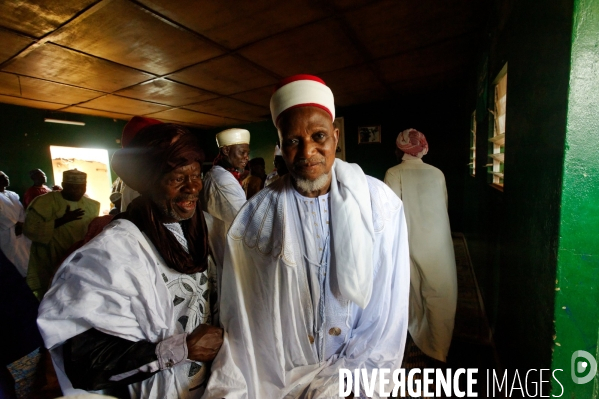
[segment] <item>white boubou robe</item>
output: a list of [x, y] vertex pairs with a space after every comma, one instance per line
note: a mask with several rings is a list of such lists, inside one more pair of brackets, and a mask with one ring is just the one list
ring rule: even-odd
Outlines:
[[15, 231], [15, 226], [17, 222], [24, 222], [24, 210], [22, 205], [19, 200], [19, 196], [15, 192], [4, 190], [4, 192], [0, 192], [0, 248], [4, 254], [13, 264], [22, 276], [26, 276], [28, 267], [31, 242], [24, 234], [16, 236]]
[[[66, 396], [86, 392], [73, 387], [65, 372], [62, 354], [62, 344], [71, 338], [93, 328], [110, 335], [136, 342], [142, 340], [157, 343], [175, 335], [185, 332], [190, 333], [200, 324], [210, 323], [208, 295], [203, 295], [209, 280], [213, 264], [209, 261], [209, 270], [192, 276], [181, 273], [167, 267], [162, 258], [149, 239], [129, 220], [116, 220], [107, 226], [102, 233], [67, 258], [56, 272], [52, 286], [45, 296], [39, 307], [38, 325], [46, 346], [51, 352], [61, 389]], [[187, 360], [169, 369], [162, 370], [143, 381], [129, 385], [129, 392], [132, 399], [189, 399], [201, 397], [201, 390], [188, 390], [198, 385], [207, 373], [207, 366], [202, 366], [198, 373], [192, 375], [192, 361]], [[152, 372], [159, 369], [158, 360], [130, 373], [138, 371]], [[186, 322], [182, 324], [180, 317], [181, 311], [185, 311]]]
[[226, 234], [235, 217], [246, 201], [246, 195], [239, 181], [228, 171], [220, 166], [214, 165], [206, 175], [203, 180], [202, 203], [206, 212], [213, 217], [208, 220], [210, 233], [210, 244], [213, 249], [216, 262], [219, 268], [222, 268], [223, 261], [226, 242]]
[[[401, 200], [382, 182], [364, 175], [359, 166], [336, 160], [332, 170], [332, 185], [328, 195], [312, 199], [299, 196], [287, 175], [258, 193], [241, 210], [228, 233], [220, 304], [221, 322], [226, 332], [223, 346], [212, 365], [212, 373], [204, 398], [327, 398], [339, 396], [339, 368], [366, 368], [370, 371], [374, 368], [400, 369], [407, 335], [409, 280], [409, 257], [406, 225]], [[330, 221], [329, 239], [320, 234], [326, 221]]]
[[415, 157], [404, 156], [403, 162], [387, 171], [385, 181], [404, 203], [409, 235], [411, 266], [410, 318], [409, 331], [416, 344], [426, 355], [445, 362], [452, 338], [457, 299], [457, 283], [455, 257], [447, 208], [447, 192], [443, 172]]

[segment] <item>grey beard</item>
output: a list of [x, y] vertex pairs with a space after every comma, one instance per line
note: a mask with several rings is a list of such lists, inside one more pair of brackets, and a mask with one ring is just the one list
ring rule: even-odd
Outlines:
[[303, 192], [314, 192], [319, 191], [326, 187], [329, 182], [330, 172], [324, 174], [320, 176], [314, 180], [310, 180], [297, 177], [292, 173], [294, 178], [297, 189]]

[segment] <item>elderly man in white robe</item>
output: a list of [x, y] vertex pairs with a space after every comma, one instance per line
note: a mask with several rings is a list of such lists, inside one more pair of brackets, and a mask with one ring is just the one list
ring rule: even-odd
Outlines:
[[23, 206], [19, 200], [19, 195], [12, 191], [6, 189], [10, 184], [9, 178], [4, 172], [0, 171], [0, 248], [5, 255], [17, 269], [24, 278], [27, 272], [31, 242], [23, 233], [23, 223], [25, 219], [25, 215]]
[[417, 347], [428, 356], [441, 362], [445, 362], [452, 338], [457, 300], [457, 282], [455, 257], [447, 208], [448, 201], [444, 175], [440, 170], [422, 161], [422, 157], [428, 152], [428, 143], [423, 133], [413, 129], [407, 129], [399, 134], [395, 144], [404, 153], [400, 164], [387, 170], [385, 182], [403, 201], [407, 220], [410, 249], [411, 272], [410, 309], [409, 332]]
[[[220, 352], [215, 359], [205, 398], [338, 398], [340, 389], [353, 391], [356, 396], [365, 391], [362, 385], [358, 393], [339, 379], [340, 369], [367, 369], [370, 376], [373, 368], [400, 369], [407, 334], [409, 277], [409, 260], [406, 224], [401, 200], [383, 183], [364, 174], [358, 165], [334, 159], [339, 133], [333, 126], [335, 108], [332, 91], [318, 77], [299, 75], [284, 80], [271, 98], [271, 113], [280, 137], [281, 149], [290, 173], [282, 177], [250, 199], [237, 216], [227, 235], [220, 314], [226, 337]], [[377, 381], [375, 395], [381, 395]]]
[[244, 169], [249, 160], [250, 145], [250, 131], [243, 129], [233, 128], [222, 131], [216, 135], [216, 142], [220, 152], [214, 161], [212, 168], [205, 174], [203, 182], [202, 201], [205, 211], [213, 217], [206, 220], [210, 226], [210, 240], [217, 266], [220, 271], [222, 267], [226, 242], [226, 234], [235, 217], [246, 201], [246, 195], [242, 186], [240, 174]]
[[160, 399], [170, 398], [187, 399], [199, 398], [203, 392], [209, 369], [208, 362], [214, 358], [222, 342], [222, 330], [211, 325], [211, 296], [214, 279], [209, 276], [211, 266], [207, 227], [198, 200], [202, 185], [200, 176], [203, 153], [194, 135], [182, 127], [171, 124], [155, 124], [141, 129], [128, 146], [116, 152], [112, 161], [112, 167], [125, 183], [141, 194], [96, 237], [68, 257], [56, 272], [52, 286], [40, 305], [38, 322], [45, 344], [51, 351], [64, 395], [102, 390], [119, 398]]

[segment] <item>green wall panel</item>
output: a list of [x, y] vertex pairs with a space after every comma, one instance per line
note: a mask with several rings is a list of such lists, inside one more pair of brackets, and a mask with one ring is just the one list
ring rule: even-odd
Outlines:
[[599, 242], [598, 237], [599, 227], [599, 123], [597, 112], [599, 108], [599, 0], [576, 0], [575, 4], [572, 40], [570, 84], [564, 164], [560, 225], [560, 237], [558, 255], [557, 293], [555, 308], [555, 340], [553, 368], [564, 368], [564, 388], [569, 398], [597, 398], [597, 377], [587, 384], [577, 384], [570, 378], [572, 354], [578, 350], [585, 350], [597, 358], [597, 346], [599, 323]]
[[[22, 198], [25, 190], [32, 184], [28, 174], [29, 169], [39, 168], [45, 171], [50, 186], [62, 182], [54, 182], [49, 148], [51, 145], [108, 149], [110, 158], [114, 151], [121, 146], [115, 141], [120, 138], [125, 121], [74, 114], [63, 114], [36, 109], [5, 104], [0, 104], [0, 113], [3, 123], [3, 127], [0, 136], [0, 169], [9, 175], [11, 182], [10, 190], [17, 192]], [[78, 126], [43, 122], [45, 117], [60, 119], [73, 120], [85, 122], [86, 126]]]

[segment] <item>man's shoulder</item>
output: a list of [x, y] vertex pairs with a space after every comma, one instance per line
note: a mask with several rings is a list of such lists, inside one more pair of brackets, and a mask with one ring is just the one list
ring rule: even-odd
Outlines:
[[62, 196], [60, 191], [53, 191], [40, 195], [33, 199], [29, 206], [30, 208], [38, 206], [48, 206], [51, 204], [65, 202]]
[[85, 196], [80, 199], [89, 206], [96, 207], [99, 209], [101, 205], [100, 202]]
[[19, 200], [20, 198], [18, 194], [16, 192], [8, 190], [5, 190], [5, 191], [8, 195], [14, 199]]
[[401, 199], [383, 182], [373, 177], [366, 175], [366, 179], [368, 184], [374, 218], [376, 224], [376, 219], [388, 219], [401, 209], [402, 205]]
[[212, 182], [213, 184], [220, 185], [229, 184], [233, 182], [239, 184], [231, 172], [228, 171], [221, 166], [215, 165], [208, 171], [205, 177], [205, 182]]
[[147, 241], [143, 234], [135, 224], [128, 220], [124, 219], [118, 219], [110, 222], [100, 233], [84, 246], [84, 247], [92, 248], [98, 246], [120, 251], [124, 250], [129, 251], [131, 250], [135, 243], [140, 242]]

